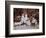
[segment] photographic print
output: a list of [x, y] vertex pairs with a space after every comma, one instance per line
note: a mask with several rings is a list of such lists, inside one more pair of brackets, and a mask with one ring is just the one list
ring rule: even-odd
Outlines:
[[13, 1], [12, 2], [10, 1], [6, 1], [5, 5], [6, 4], [5, 8], [6, 6], [6, 11], [5, 9], [6, 13], [6, 37], [10, 37], [21, 36], [27, 36], [40, 35], [44, 35], [45, 34], [44, 27], [45, 29], [44, 25], [45, 27], [44, 22], [44, 15], [45, 11], [44, 13], [45, 8], [44, 7], [44, 3], [40, 3], [30, 2], [19, 2], [15, 1], [17, 2]]
[[13, 14], [14, 12], [14, 28], [12, 29], [16, 30], [20, 30], [31, 29], [39, 29], [39, 9], [34, 9], [22, 8], [16, 8], [12, 9], [14, 10]]

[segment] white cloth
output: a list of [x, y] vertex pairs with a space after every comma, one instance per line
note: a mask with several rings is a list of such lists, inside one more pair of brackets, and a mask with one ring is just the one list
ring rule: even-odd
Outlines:
[[22, 22], [26, 23], [26, 20], [28, 20], [27, 15], [27, 13], [24, 18], [24, 15], [22, 15], [21, 19], [21, 23]]
[[28, 25], [30, 25], [31, 24], [29, 18], [27, 17], [27, 13], [24, 18], [24, 15], [22, 15], [21, 19], [21, 23], [23, 23], [23, 22], [27, 24]]
[[26, 21], [27, 26], [28, 25], [31, 25], [31, 23], [29, 19], [28, 21]]
[[37, 24], [37, 20], [33, 18], [32, 20], [32, 24], [33, 23]]

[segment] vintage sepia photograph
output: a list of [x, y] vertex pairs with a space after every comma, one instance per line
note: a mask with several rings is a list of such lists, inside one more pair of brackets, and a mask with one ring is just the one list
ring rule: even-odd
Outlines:
[[16, 30], [20, 30], [31, 29], [39, 29], [39, 9], [34, 9], [22, 8], [14, 8], [14, 13], [13, 11], [14, 15], [14, 26], [13, 24], [14, 28], [12, 29]]

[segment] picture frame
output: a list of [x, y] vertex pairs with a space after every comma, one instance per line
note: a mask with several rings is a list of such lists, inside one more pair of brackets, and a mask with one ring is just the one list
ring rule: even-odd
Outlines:
[[[22, 1], [20, 2], [20, 1], [5, 1], [5, 32], [6, 34], [5, 35], [6, 37], [18, 37], [19, 36], [20, 37], [20, 36], [37, 36], [37, 35], [45, 35], [45, 3], [41, 3], [41, 2], [23, 2]], [[21, 14], [22, 15], [21, 12], [20, 13], [18, 12], [19, 10], [23, 12], [23, 11], [26, 12], [27, 9], [27, 12], [29, 14], [29, 11], [28, 10], [30, 10], [30, 11], [33, 10], [33, 12], [32, 13], [34, 13], [33, 16], [36, 14], [37, 15], [36, 13], [38, 12], [38, 14], [39, 15], [38, 18], [40, 19], [38, 21], [40, 21], [38, 22], [38, 29], [37, 28], [36, 29], [33, 27], [34, 29], [31, 29], [30, 25], [28, 29], [26, 28], [27, 26], [23, 26], [21, 27], [21, 26], [18, 26], [16, 25], [14, 26], [14, 23], [16, 24], [16, 22], [17, 20], [15, 20], [17, 16], [16, 14], [19, 13], [18, 15]], [[13, 29], [15, 27], [15, 29]], [[22, 29], [20, 30], [20, 28]], [[24, 30], [23, 28], [25, 28]], [[16, 11], [16, 10], [18, 10]], [[40, 10], [38, 11], [38, 10]], [[16, 21], [14, 22], [14, 21]], [[31, 23], [33, 23], [31, 22]], [[22, 27], [24, 27], [22, 28]], [[35, 12], [35, 13], [34, 12]], [[15, 16], [14, 16], [15, 15]], [[16, 17], [15, 16], [16, 16]], [[31, 16], [30, 16], [31, 17]], [[29, 22], [28, 22], [29, 23]], [[18, 24], [18, 23], [17, 23]], [[19, 23], [20, 24], [20, 23]], [[26, 23], [27, 24], [27, 23]], [[13, 26], [14, 26], [14, 27]], [[36, 26], [35, 26], [36, 27]], [[30, 29], [29, 29], [30, 28]]]

